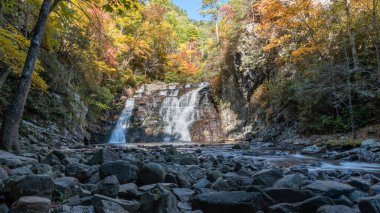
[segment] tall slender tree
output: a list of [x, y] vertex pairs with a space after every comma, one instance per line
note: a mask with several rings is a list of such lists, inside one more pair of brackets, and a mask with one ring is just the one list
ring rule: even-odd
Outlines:
[[19, 127], [28, 93], [31, 85], [35, 63], [37, 59], [40, 50], [40, 46], [43, 36], [49, 13], [54, 9], [53, 6], [56, 6], [59, 0], [53, 0], [53, 5], [51, 0], [44, 0], [41, 7], [38, 20], [36, 24], [34, 35], [33, 35], [24, 66], [22, 73], [20, 82], [16, 92], [7, 111], [4, 116], [0, 132], [0, 147], [5, 150], [10, 151], [13, 149], [15, 152], [19, 152], [20, 148], [18, 140], [18, 133]]

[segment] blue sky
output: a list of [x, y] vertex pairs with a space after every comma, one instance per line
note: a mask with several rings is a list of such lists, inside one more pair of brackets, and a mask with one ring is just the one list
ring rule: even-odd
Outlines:
[[174, 3], [183, 9], [185, 9], [187, 12], [190, 18], [193, 19], [198, 20], [203, 19], [202, 15], [199, 14], [199, 11], [201, 7], [201, 4], [202, 0], [172, 0], [173, 2]]

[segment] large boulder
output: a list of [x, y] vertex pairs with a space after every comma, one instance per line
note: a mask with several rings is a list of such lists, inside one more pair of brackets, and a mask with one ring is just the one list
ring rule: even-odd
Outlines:
[[310, 198], [314, 196], [314, 195], [315, 194], [308, 190], [301, 190], [286, 188], [269, 188], [264, 190], [264, 192], [276, 201], [278, 202], [285, 203], [294, 203], [303, 201]]
[[115, 161], [120, 159], [118, 155], [115, 151], [112, 150], [107, 148], [104, 148], [96, 152], [90, 160], [89, 163], [92, 165], [99, 165], [108, 162]]
[[348, 184], [364, 192], [368, 192], [370, 188], [371, 185], [369, 181], [359, 178], [355, 177], [354, 177], [349, 178], [346, 182]]
[[68, 176], [74, 177], [78, 179], [81, 183], [86, 182], [90, 179], [90, 178], [96, 171], [92, 166], [84, 165], [86, 164], [76, 163], [71, 163], [66, 166], [65, 173]]
[[54, 189], [54, 184], [52, 178], [46, 175], [30, 175], [26, 176], [23, 176], [12, 179], [8, 182], [7, 187], [8, 195], [7, 193], [8, 200], [9, 198], [12, 202], [23, 196], [37, 196], [47, 198], [51, 200]]
[[137, 197], [138, 191], [137, 185], [134, 183], [130, 183], [121, 185], [120, 186], [119, 192], [118, 196], [124, 198], [128, 199]]
[[96, 203], [95, 210], [98, 213], [128, 213], [123, 207], [118, 204], [117, 203], [105, 200], [100, 200], [100, 201]]
[[347, 206], [343, 205], [325, 205], [318, 208], [317, 213], [355, 213], [355, 211], [351, 208]]
[[95, 194], [91, 199], [91, 204], [96, 207], [97, 206], [103, 206], [102, 201], [107, 201], [115, 203], [119, 205], [124, 209], [130, 213], [135, 213], [139, 212], [140, 207], [140, 203], [134, 200], [126, 200], [116, 199], [101, 195], [97, 194]]
[[54, 195], [53, 193], [54, 200], [58, 200], [67, 199], [71, 197], [75, 194], [75, 190], [78, 188], [80, 183], [79, 182], [76, 178], [72, 177], [61, 177], [63, 178], [58, 178], [53, 180], [54, 186]]
[[164, 187], [160, 185], [157, 185], [149, 191], [145, 192], [140, 198], [141, 207], [140, 212], [143, 213], [156, 213], [154, 212], [163, 213], [179, 213], [176, 196], [174, 194]]
[[111, 176], [106, 177], [99, 182], [98, 187], [98, 193], [109, 197], [115, 197], [117, 196], [119, 192], [120, 186], [119, 182], [116, 176], [113, 175]]
[[180, 201], [184, 202], [188, 202], [189, 201], [191, 196], [195, 193], [193, 190], [185, 188], [173, 188], [173, 192], [177, 197]]
[[148, 163], [141, 168], [139, 172], [139, 182], [142, 184], [147, 184], [160, 183], [165, 181], [165, 174], [166, 174], [164, 169], [160, 164], [154, 163]]
[[307, 189], [324, 196], [331, 197], [335, 197], [339, 195], [346, 195], [351, 193], [355, 190], [352, 186], [335, 181], [327, 181], [317, 180], [312, 183], [304, 187]]
[[35, 196], [23, 196], [25, 197], [20, 197], [12, 206], [10, 210], [10, 213], [49, 213], [51, 202], [49, 199]]
[[254, 177], [252, 184], [255, 185], [261, 185], [269, 187], [273, 186], [275, 182], [283, 177], [282, 174], [281, 174], [275, 170], [271, 169], [267, 169], [259, 171], [255, 175], [254, 173], [253, 179]]
[[192, 202], [193, 210], [201, 210], [205, 213], [228, 213], [232, 212], [247, 213], [256, 212], [264, 209], [264, 202], [262, 198], [260, 193], [255, 192], [233, 191], [231, 192], [213, 192], [209, 193], [199, 194], [193, 197]]
[[77, 206], [61, 205], [56, 211], [56, 213], [95, 213], [95, 210], [93, 206], [83, 206], [81, 205]]
[[364, 213], [380, 213], [380, 196], [372, 196], [374, 197], [369, 197], [361, 198], [358, 203], [358, 206], [361, 212]]
[[293, 205], [295, 210], [296, 210], [299, 212], [316, 212], [317, 209], [322, 206], [327, 205], [334, 205], [334, 203], [332, 199], [328, 197], [322, 196], [317, 196], [315, 197], [314, 197]]
[[132, 182], [136, 182], [138, 175], [138, 167], [128, 162], [118, 160], [120, 161], [116, 161], [104, 163], [100, 166], [99, 171], [99, 177], [102, 178], [112, 175], [115, 175], [120, 183], [123, 184]]
[[287, 175], [276, 181], [273, 187], [278, 188], [289, 188], [298, 189], [302, 186], [305, 181], [305, 176], [301, 174], [297, 173], [295, 174]]

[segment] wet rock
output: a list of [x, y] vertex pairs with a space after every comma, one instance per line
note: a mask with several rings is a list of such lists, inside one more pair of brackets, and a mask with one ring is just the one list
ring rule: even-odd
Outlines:
[[176, 175], [174, 174], [166, 174], [165, 179], [165, 183], [177, 183]]
[[0, 167], [0, 180], [4, 180], [9, 178], [9, 176], [7, 170], [1, 166]]
[[0, 150], [0, 165], [4, 165], [10, 168], [14, 168], [19, 167], [25, 165], [31, 165], [39, 163], [38, 160], [33, 158], [20, 156], [7, 152]]
[[368, 195], [368, 194], [358, 190], [355, 190], [355, 191], [351, 193], [348, 195], [347, 195], [350, 200], [355, 203], [356, 203], [363, 197], [367, 197]]
[[375, 195], [379, 195], [380, 193], [380, 185], [379, 183], [371, 186], [369, 192], [371, 193], [369, 194], [373, 196]]
[[189, 201], [191, 196], [195, 193], [193, 190], [185, 188], [172, 188], [173, 192], [177, 197], [180, 201], [184, 202], [188, 202]]
[[119, 192], [120, 186], [119, 182], [116, 176], [112, 175], [110, 176], [108, 176], [101, 180], [98, 185], [98, 193], [109, 197], [115, 197], [117, 196]]
[[322, 150], [322, 148], [314, 145], [313, 146], [309, 146], [302, 149], [301, 152], [304, 154], [316, 154], [321, 152]]
[[215, 190], [216, 191], [228, 191], [230, 187], [225, 180], [221, 177], [219, 178], [211, 185], [211, 189]]
[[71, 197], [75, 194], [75, 190], [78, 188], [80, 183], [79, 182], [76, 178], [70, 177], [61, 177], [63, 178], [58, 178], [53, 180], [54, 186], [54, 191], [53, 196], [54, 200], [58, 200], [67, 199]]
[[275, 182], [283, 177], [280, 173], [272, 169], [267, 169], [259, 171], [255, 175], [254, 173], [252, 185], [261, 185], [269, 187], [273, 186]]
[[14, 201], [23, 196], [37, 196], [46, 198], [51, 199], [53, 194], [54, 186], [53, 180], [49, 176], [45, 175], [29, 175], [23, 177], [23, 176], [15, 178], [10, 180], [7, 185], [7, 190], [8, 192], [7, 197], [12, 201]]
[[373, 147], [380, 146], [380, 142], [377, 141], [373, 139], [365, 139], [367, 140], [363, 140], [361, 144], [361, 147], [366, 147], [368, 148]]
[[115, 161], [120, 159], [118, 155], [115, 151], [112, 150], [107, 148], [103, 148], [95, 153], [89, 162], [92, 165], [99, 165], [108, 162]]
[[93, 167], [84, 164], [76, 163], [71, 163], [66, 166], [65, 173], [68, 176], [74, 177], [78, 179], [81, 183], [87, 182], [90, 178], [96, 171]]
[[217, 170], [210, 170], [212, 171], [208, 171], [206, 172], [207, 178], [210, 182], [214, 182], [219, 178], [223, 176], [223, 173]]
[[193, 197], [192, 202], [193, 210], [199, 209], [206, 213], [228, 213], [232, 212], [247, 213], [256, 212], [264, 208], [264, 203], [260, 193], [252, 192], [236, 191], [231, 192], [216, 192], [200, 194]]
[[317, 213], [355, 213], [355, 211], [351, 208], [347, 206], [343, 205], [325, 205], [323, 206], [322, 206], [317, 209]]
[[118, 204], [117, 203], [105, 200], [100, 200], [100, 201], [96, 203], [95, 210], [98, 213], [116, 213], [114, 212], [123, 213], [127, 213], [127, 211], [122, 207]]
[[9, 211], [9, 210], [8, 206], [4, 204], [0, 204], [0, 213], [8, 213]]
[[353, 204], [349, 198], [348, 198], [344, 195], [340, 195], [340, 196], [334, 199], [333, 200], [336, 205], [343, 205], [351, 207], [353, 207]]
[[165, 180], [165, 174], [166, 174], [164, 169], [160, 164], [154, 163], [148, 163], [141, 168], [139, 172], [139, 182], [142, 184], [163, 183]]
[[336, 181], [326, 181], [318, 180], [304, 187], [307, 189], [319, 194], [330, 197], [334, 197], [338, 195], [346, 195], [351, 193], [355, 190], [354, 189], [353, 187], [347, 184], [340, 183]]
[[64, 205], [60, 207], [54, 212], [57, 213], [95, 213], [95, 210], [93, 206], [80, 206], [82, 205], [74, 206]]
[[175, 213], [179, 212], [177, 205], [177, 200], [175, 195], [168, 190], [163, 187], [159, 185], [156, 186], [156, 187], [149, 191], [144, 193], [140, 198], [141, 207], [140, 212], [143, 213], [152, 213], [156, 212], [165, 213]]
[[180, 164], [183, 165], [195, 165], [199, 164], [199, 160], [195, 157], [187, 156], [185, 156], [180, 159]]
[[239, 149], [246, 150], [250, 149], [250, 143], [248, 142], [244, 142], [242, 143], [236, 144], [232, 146], [232, 149]]
[[353, 177], [352, 177], [350, 179], [346, 181], [346, 183], [364, 192], [368, 192], [370, 188], [371, 185], [369, 181], [359, 178]]
[[188, 173], [186, 172], [181, 172], [176, 174], [176, 179], [179, 186], [184, 188], [192, 186], [191, 185], [191, 179]]
[[25, 166], [21, 167], [20, 167], [13, 169], [11, 169], [9, 175], [12, 176], [28, 175], [29, 175], [33, 174], [32, 170], [29, 168]]
[[101, 201], [107, 201], [115, 203], [119, 205], [124, 209], [131, 213], [136, 213], [138, 212], [140, 208], [140, 204], [138, 201], [132, 200], [124, 200], [116, 199], [101, 195], [97, 194], [96, 194], [92, 197], [91, 202], [91, 204], [96, 207], [97, 206], [102, 206]]
[[295, 210], [301, 212], [314, 212], [320, 207], [326, 205], [334, 205], [334, 203], [332, 199], [328, 197], [322, 196], [317, 196], [312, 198], [311, 198], [299, 203], [297, 203], [293, 205]]
[[124, 198], [129, 199], [134, 198], [136, 197], [138, 193], [138, 189], [136, 184], [134, 183], [128, 183], [130, 184], [126, 184], [120, 185], [119, 193], [118, 196]]
[[315, 196], [311, 191], [307, 190], [301, 190], [286, 188], [269, 188], [264, 190], [264, 192], [276, 201], [278, 202], [285, 203], [294, 203], [303, 201], [312, 197]]
[[380, 196], [375, 196], [371, 197], [361, 198], [358, 203], [358, 206], [361, 212], [364, 213], [379, 213], [380, 211]]
[[199, 180], [198, 180], [195, 185], [194, 187], [199, 188], [205, 188], [209, 186], [210, 186], [211, 183], [209, 182], [207, 178], [203, 178]]
[[129, 183], [132, 182], [136, 182], [138, 175], [138, 167], [128, 162], [122, 161], [115, 161], [111, 162], [108, 162], [101, 165], [99, 169], [99, 177], [102, 178], [112, 175], [115, 175], [121, 184]]
[[41, 197], [33, 196], [23, 196], [18, 199], [12, 206], [10, 210], [10, 213], [49, 213], [51, 202], [49, 199]]
[[223, 178], [230, 187], [234, 187], [238, 188], [244, 186], [250, 186], [252, 183], [253, 179], [250, 177], [239, 175], [235, 173], [230, 172], [228, 173], [227, 173], [222, 176]]
[[35, 164], [31, 166], [31, 169], [34, 174], [43, 174], [51, 172], [52, 169], [50, 165], [49, 164], [41, 163], [39, 164]]
[[301, 175], [303, 174], [295, 174], [287, 175], [276, 181], [273, 187], [278, 188], [287, 188], [300, 189], [303, 184], [305, 181], [305, 176]]
[[273, 205], [268, 207], [267, 209], [267, 213], [292, 213], [293, 211], [292, 212], [293, 206], [291, 204], [287, 203], [281, 203], [279, 204]]

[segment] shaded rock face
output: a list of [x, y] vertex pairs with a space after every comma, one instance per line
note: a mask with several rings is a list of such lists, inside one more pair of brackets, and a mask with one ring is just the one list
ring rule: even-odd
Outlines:
[[128, 143], [151, 142], [189, 141], [195, 141], [210, 142], [220, 140], [223, 136], [219, 114], [208, 86], [204, 84], [188, 84], [184, 85], [176, 84], [149, 84], [143, 85], [136, 91], [134, 96], [129, 98], [134, 100], [134, 104], [126, 133], [125, 141]]

